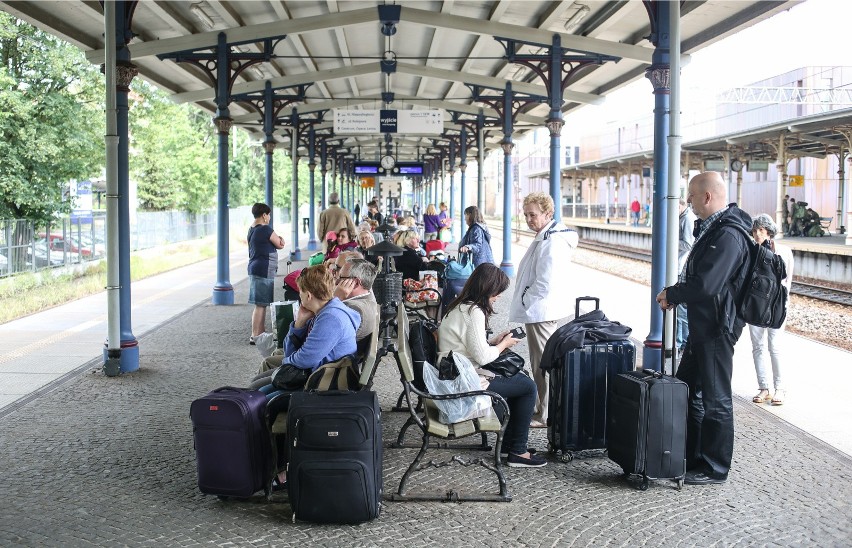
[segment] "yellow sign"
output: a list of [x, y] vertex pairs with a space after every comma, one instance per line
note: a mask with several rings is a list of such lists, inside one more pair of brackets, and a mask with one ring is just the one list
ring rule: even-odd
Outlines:
[[804, 175], [789, 175], [788, 186], [793, 187], [804, 187]]
[[360, 180], [360, 186], [363, 188], [373, 188], [375, 185], [375, 178], [371, 177], [362, 177]]

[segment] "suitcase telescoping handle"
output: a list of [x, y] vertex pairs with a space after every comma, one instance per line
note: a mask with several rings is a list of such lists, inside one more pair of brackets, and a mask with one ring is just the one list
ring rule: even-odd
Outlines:
[[[667, 325], [666, 322], [666, 317], [669, 312], [672, 316], [672, 323], [673, 327], [671, 352], [672, 358], [672, 376], [674, 376], [676, 372], [675, 362], [677, 355], [677, 342], [676, 338], [677, 328], [677, 305], [674, 305], [670, 310], [663, 310], [663, 326]], [[665, 370], [665, 353], [664, 351], [660, 353], [661, 359], [660, 368], [661, 372]]]
[[584, 297], [577, 297], [575, 305], [575, 318], [580, 315], [580, 303], [583, 301], [595, 301], [595, 310], [598, 310], [600, 308], [599, 305], [600, 299], [596, 297], [586, 296]]

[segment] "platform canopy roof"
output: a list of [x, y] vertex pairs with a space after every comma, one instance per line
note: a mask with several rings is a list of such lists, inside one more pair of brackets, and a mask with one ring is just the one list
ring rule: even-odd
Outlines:
[[[211, 112], [215, 111], [214, 90], [206, 73], [191, 64], [159, 59], [158, 55], [214, 47], [220, 32], [242, 52], [260, 52], [265, 38], [287, 37], [275, 42], [273, 59], [243, 72], [233, 86], [233, 93], [257, 92], [269, 81], [275, 88], [308, 84], [305, 103], [295, 104], [300, 116], [314, 117], [330, 109], [443, 109], [445, 131], [459, 130], [449, 111], [461, 112], [461, 120], [469, 119], [482, 109], [493, 125], [496, 113], [487, 105], [473, 100], [470, 86], [480, 86], [481, 94], [497, 96], [509, 80], [516, 92], [546, 96], [545, 85], [529, 68], [507, 62], [499, 37], [526, 44], [518, 52], [545, 54], [555, 32], [560, 35], [562, 47], [573, 53], [618, 59], [577, 71], [567, 84], [562, 110], [565, 115], [587, 103], [601, 104], [607, 94], [645, 75], [654, 49], [648, 39], [652, 30], [645, 3], [639, 0], [579, 1], [502, 0], [403, 1], [396, 32], [390, 36], [383, 34], [378, 2], [354, 0], [298, 1], [291, 0], [201, 1], [194, 2], [142, 0], [135, 6], [131, 27], [136, 36], [130, 44], [131, 59], [144, 79], [171, 93], [176, 102], [192, 102]], [[92, 63], [104, 62], [104, 23], [101, 3], [89, 0], [0, 1], [0, 8], [81, 48]], [[682, 2], [682, 51], [685, 56], [803, 1], [689, 0]], [[385, 140], [380, 135], [342, 136], [339, 145], [360, 153], [362, 159], [377, 158]], [[414, 159], [415, 154], [435, 144], [435, 136], [393, 134], [393, 141], [400, 158]], [[549, 110], [546, 104], [530, 103], [516, 117], [517, 133], [543, 126]], [[229, 110], [236, 123], [261, 137], [261, 116], [247, 104], [233, 103]], [[486, 147], [496, 147], [502, 135], [498, 126], [490, 130]], [[389, 75], [382, 72], [381, 60], [395, 57], [397, 70]], [[275, 133], [279, 142], [289, 141], [289, 127], [284, 120]], [[329, 133], [333, 122], [330, 111], [316, 127]], [[384, 92], [394, 93], [393, 102], [383, 102]]]

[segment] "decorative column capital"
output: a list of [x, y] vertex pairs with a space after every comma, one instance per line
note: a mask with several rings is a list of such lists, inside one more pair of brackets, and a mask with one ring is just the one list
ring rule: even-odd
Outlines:
[[276, 147], [276, 142], [274, 141], [267, 141], [263, 143], [263, 147], [266, 153], [272, 155]]
[[511, 155], [514, 147], [514, 143], [510, 141], [508, 142], [503, 142], [501, 143], [501, 147], [505, 155]]
[[466, 163], [460, 163], [458, 167], [459, 167], [460, 172], [463, 173], [466, 171], [467, 165]]
[[651, 65], [645, 72], [645, 76], [651, 81], [655, 94], [670, 94], [670, 67], [667, 65]]
[[214, 118], [214, 123], [217, 128], [217, 132], [220, 134], [229, 134], [233, 124], [233, 120], [229, 118]]
[[313, 173], [314, 173], [317, 166], [317, 164], [315, 161], [311, 160], [308, 164], [308, 167], [312, 174]]
[[[117, 61], [115, 69], [115, 84], [118, 91], [123, 92], [128, 92], [131, 82], [138, 74], [138, 68], [131, 63], [124, 61]], [[101, 64], [100, 69], [101, 74], [105, 74], [106, 67], [105, 64]]]
[[328, 170], [323, 166], [322, 168], [321, 166], [320, 172], [322, 177], [325, 177], [328, 172]]
[[565, 122], [562, 118], [549, 118], [545, 124], [550, 132], [550, 137], [558, 137], [561, 135], [561, 131], [563, 127]]

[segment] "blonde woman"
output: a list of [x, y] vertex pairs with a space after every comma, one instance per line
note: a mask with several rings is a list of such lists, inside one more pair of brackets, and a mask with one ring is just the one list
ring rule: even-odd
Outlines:
[[399, 238], [400, 245], [404, 250], [403, 254], [394, 258], [395, 267], [397, 272], [402, 272], [405, 279], [410, 279], [419, 280], [419, 272], [427, 269], [425, 261], [425, 257], [421, 256], [418, 251], [420, 247], [420, 238], [416, 231], [412, 230], [400, 231]]
[[440, 220], [436, 208], [434, 204], [429, 204], [423, 217], [424, 223], [424, 240], [429, 241], [437, 239], [439, 230], [441, 227]]

